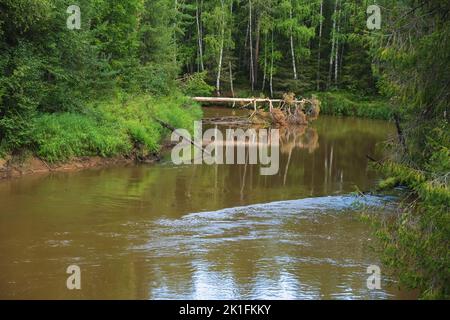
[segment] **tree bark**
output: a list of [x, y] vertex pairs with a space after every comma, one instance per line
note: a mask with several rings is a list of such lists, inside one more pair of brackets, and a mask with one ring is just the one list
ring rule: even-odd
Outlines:
[[235, 97], [233, 81], [232, 64], [230, 60], [229, 62], [229, 69], [230, 83], [230, 87], [233, 99]]
[[342, 43], [341, 45], [341, 49], [339, 66], [339, 70], [338, 72], [342, 80], [342, 71], [343, 61], [344, 55], [345, 43]]
[[[176, 34], [176, 30], [177, 26], [176, 19], [175, 22], [173, 24], [173, 34], [174, 52], [174, 62], [176, 65], [177, 61], [177, 47]], [[174, 7], [175, 13], [178, 13], [178, 0], [174, 0]]]
[[262, 90], [260, 91], [264, 91], [265, 87], [267, 70], [267, 33], [266, 31], [264, 38], [264, 68], [263, 75]]
[[339, 41], [340, 23], [340, 16], [341, 12], [340, 8], [339, 8], [337, 20], [337, 34], [336, 39], [335, 58], [335, 70], [334, 79], [335, 85], [337, 88], [338, 83], [338, 79], [339, 61]]
[[257, 19], [256, 28], [256, 39], [255, 50], [254, 69], [254, 81], [256, 85], [258, 82], [258, 77], [259, 61], [260, 41], [260, 27], [261, 19]]
[[251, 87], [252, 93], [254, 90], [254, 70], [253, 51], [253, 47], [252, 28], [252, 2], [253, 1], [249, 0], [249, 38], [250, 46], [249, 44], [250, 52], [250, 75]]
[[196, 0], [196, 19], [197, 31], [198, 43], [198, 47], [199, 61], [200, 71], [204, 71], [203, 56], [202, 39], [201, 26], [200, 28], [201, 23], [200, 18], [201, 20], [200, 14], [200, 10], [198, 0]]
[[224, 47], [225, 27], [225, 15], [224, 0], [221, 0], [222, 13], [221, 34], [221, 41], [219, 57], [218, 68], [216, 82], [216, 92], [217, 96], [220, 96], [220, 81], [222, 65]]
[[323, 0], [322, 0], [320, 4], [320, 16], [319, 35], [318, 51], [317, 70], [317, 74], [316, 78], [317, 86], [317, 91], [321, 90], [320, 89], [320, 70], [321, 50], [322, 33], [323, 27]]
[[[293, 31], [291, 26], [290, 39], [290, 43], [292, 60], [292, 64], [294, 76], [294, 79], [297, 80], [297, 72], [295, 55], [294, 42], [293, 35]], [[290, 20], [292, 20], [293, 16], [292, 9], [292, 2], [291, 0], [290, 16]]]
[[329, 70], [328, 77], [327, 88], [329, 88], [331, 84], [332, 72], [333, 62], [335, 46], [335, 42], [336, 24], [336, 20], [337, 16], [336, 16], [338, 0], [335, 0], [334, 15], [333, 21], [332, 36], [332, 46], [330, 54]]
[[245, 40], [244, 44], [244, 48], [243, 59], [241, 59], [242, 57], [241, 53], [240, 56], [239, 62], [240, 64], [242, 60], [243, 62], [243, 66], [246, 67], [247, 67], [248, 63], [248, 59], [247, 61], [246, 57], [248, 46], [249, 31], [250, 23], [248, 22], [247, 24]]
[[274, 32], [272, 27], [271, 34], [271, 59], [270, 76], [270, 96], [273, 97], [273, 76], [274, 58]]

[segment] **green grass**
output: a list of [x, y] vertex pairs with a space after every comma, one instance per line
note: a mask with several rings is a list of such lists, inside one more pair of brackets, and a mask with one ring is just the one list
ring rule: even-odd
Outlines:
[[50, 162], [66, 161], [76, 157], [93, 156], [111, 157], [120, 155], [125, 156], [136, 155], [142, 157], [159, 150], [162, 139], [168, 134], [168, 130], [164, 128], [153, 119], [155, 117], [168, 123], [177, 128], [185, 128], [192, 131], [194, 121], [201, 118], [201, 109], [184, 96], [176, 95], [170, 97], [156, 98], [148, 96], [125, 96], [121, 95], [113, 98], [98, 101], [86, 107], [83, 114], [66, 113], [40, 114], [35, 120], [33, 135], [34, 152], [41, 158]]
[[361, 117], [374, 119], [387, 120], [391, 120], [393, 116], [393, 109], [387, 100], [379, 97], [371, 97], [361, 96], [347, 92], [341, 91], [333, 91], [329, 92], [325, 92], [315, 93], [321, 102], [321, 113], [328, 115]]
[[58, 114], [46, 114], [39, 116], [36, 120], [35, 130], [33, 136], [35, 142], [37, 146], [36, 154], [40, 157], [51, 162], [66, 160], [80, 156], [91, 156], [98, 155], [106, 157], [129, 153], [131, 149], [130, 139], [124, 130], [116, 123], [108, 122], [101, 124], [94, 119], [84, 115], [68, 113], [62, 113]]

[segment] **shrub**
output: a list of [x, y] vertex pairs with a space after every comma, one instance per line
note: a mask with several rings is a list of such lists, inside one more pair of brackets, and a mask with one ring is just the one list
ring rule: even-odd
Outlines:
[[189, 75], [187, 75], [180, 84], [183, 93], [189, 96], [210, 96], [215, 87], [209, 86], [205, 80], [207, 76], [207, 72], [205, 71], [203, 72], [196, 73]]
[[450, 244], [450, 193], [447, 185], [428, 180], [424, 173], [414, 170], [403, 165], [391, 162], [387, 162], [379, 167], [389, 178], [381, 185], [388, 188], [397, 185], [407, 186], [413, 193], [413, 201], [404, 202], [403, 209], [393, 223], [389, 222], [384, 225], [379, 225], [377, 233], [383, 247], [382, 257], [385, 263], [399, 275], [401, 284], [413, 289], [419, 289], [422, 299], [450, 298], [450, 257], [448, 249]]
[[0, 55], [0, 141], [4, 149], [14, 151], [22, 148], [26, 146], [30, 143], [30, 138], [34, 123], [33, 119], [42, 96], [42, 86], [40, 80], [42, 73], [40, 59], [34, 55], [31, 47], [26, 44], [21, 44], [17, 49], [12, 52], [5, 52]]

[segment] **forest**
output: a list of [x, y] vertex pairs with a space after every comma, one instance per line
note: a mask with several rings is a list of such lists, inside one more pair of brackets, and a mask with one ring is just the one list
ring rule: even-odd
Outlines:
[[[123, 156], [143, 159], [160, 151], [162, 139], [170, 132], [153, 119], [159, 118], [175, 127], [192, 129], [193, 121], [202, 117], [201, 107], [190, 100], [192, 96], [257, 97], [281, 97], [290, 91], [299, 97], [318, 96], [324, 114], [389, 120], [396, 124], [397, 137], [386, 143], [390, 156], [386, 159], [373, 159], [373, 165], [386, 175], [379, 188], [407, 187], [409, 191], [396, 222], [375, 221], [385, 263], [395, 270], [403, 284], [419, 290], [423, 298], [448, 298], [450, 294], [449, 240], [450, 234], [450, 194], [448, 189], [450, 168], [449, 104], [450, 100], [450, 3], [446, 0], [93, 0], [0, 0], [0, 156], [1, 164], [20, 161], [33, 155], [51, 164], [86, 156], [114, 157]], [[369, 30], [367, 8], [375, 3], [381, 9], [380, 29]], [[72, 12], [67, 10], [73, 4], [80, 8], [80, 28], [67, 28]]]

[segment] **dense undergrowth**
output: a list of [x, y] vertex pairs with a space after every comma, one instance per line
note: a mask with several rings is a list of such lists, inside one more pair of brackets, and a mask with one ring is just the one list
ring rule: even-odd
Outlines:
[[387, 120], [391, 120], [393, 116], [393, 110], [392, 106], [387, 99], [382, 97], [366, 96], [344, 91], [332, 91], [328, 92], [321, 92], [316, 94], [321, 102], [321, 113], [326, 115], [347, 116], [361, 117], [373, 119]]
[[421, 299], [446, 299], [450, 298], [450, 213], [450, 191], [446, 185], [439, 182], [430, 180], [425, 173], [410, 168], [394, 162], [387, 162], [377, 166], [388, 178], [380, 184], [381, 188], [388, 189], [398, 186], [408, 187], [409, 196], [404, 199], [397, 217], [392, 221], [376, 220], [377, 237], [381, 240], [383, 262], [398, 275], [401, 284], [409, 288], [419, 290]]
[[116, 98], [93, 103], [86, 107], [84, 113], [61, 113], [41, 114], [36, 117], [32, 132], [32, 150], [41, 158], [50, 162], [69, 160], [74, 157], [93, 156], [112, 157], [118, 155], [144, 157], [159, 150], [161, 141], [168, 132], [154, 118], [167, 122], [176, 128], [192, 128], [193, 121], [201, 117], [201, 109], [183, 95], [160, 98], [156, 98], [149, 96], [139, 96], [122, 99]]

